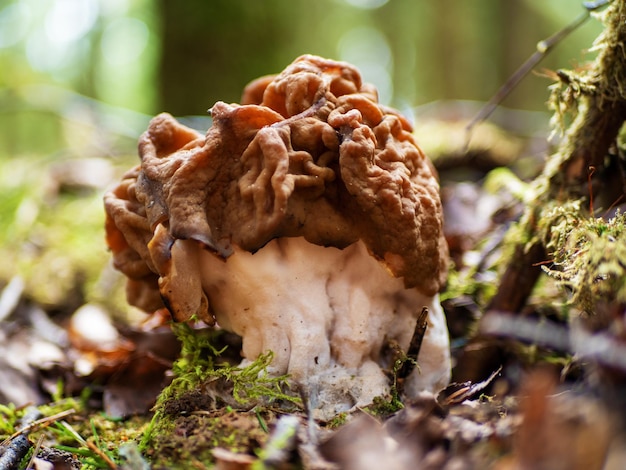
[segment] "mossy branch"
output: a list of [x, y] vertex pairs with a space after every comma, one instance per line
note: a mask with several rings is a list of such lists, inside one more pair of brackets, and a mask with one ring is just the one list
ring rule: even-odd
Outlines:
[[[612, 150], [626, 117], [626, 0], [615, 0], [601, 16], [605, 24], [605, 29], [595, 42], [594, 49], [599, 53], [591, 66], [581, 72], [559, 72], [560, 82], [552, 87], [551, 105], [555, 112], [555, 121], [564, 122], [568, 116], [572, 116], [557, 152], [549, 158], [542, 174], [535, 182], [535, 197], [528, 206], [518, 228], [524, 235], [516, 248], [502, 276], [498, 291], [487, 308], [504, 311], [521, 311], [541, 272], [539, 265], [547, 259], [546, 242], [550, 238], [548, 233], [543, 232], [539, 221], [556, 206], [570, 201], [583, 199], [588, 203], [581, 206], [581, 217], [594, 214], [585, 214], [586, 206], [592, 212], [600, 208], [607, 209], [624, 195], [623, 181], [619, 174], [617, 184], [607, 183], [610, 171], [602, 171], [614, 167], [620, 167], [619, 157]], [[591, 204], [595, 196], [596, 206]]]

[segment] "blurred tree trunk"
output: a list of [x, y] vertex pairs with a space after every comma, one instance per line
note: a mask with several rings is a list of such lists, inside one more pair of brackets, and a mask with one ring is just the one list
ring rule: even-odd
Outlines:
[[[329, 2], [318, 2], [267, 0], [260, 2], [252, 2], [245, 0], [188, 0], [184, 2], [161, 0], [159, 6], [162, 23], [162, 57], [160, 67], [160, 106], [174, 115], [203, 114], [218, 100], [229, 102], [238, 102], [244, 85], [262, 75], [279, 72], [297, 56], [304, 53], [329, 54], [337, 33], [334, 27], [321, 34]], [[310, 40], [311, 36], [316, 38], [315, 44], [304, 50], [302, 46], [304, 40]]]
[[459, 91], [458, 83], [460, 82], [458, 72], [461, 70], [458, 65], [458, 48], [463, 40], [462, 36], [462, 23], [459, 23], [460, 18], [458, 16], [459, 11], [454, 4], [454, 0], [438, 0], [437, 7], [435, 37], [440, 39], [436, 41], [437, 47], [437, 56], [439, 60], [435, 67], [442, 72], [442, 79], [439, 85], [441, 95], [450, 97], [456, 96]]
[[162, 18], [162, 55], [160, 67], [160, 103], [163, 109], [176, 115], [193, 114], [203, 114], [219, 99], [226, 101], [238, 101], [237, 90], [241, 90], [245, 81], [244, 77], [253, 75], [247, 70], [259, 68], [258, 62], [271, 58], [271, 46], [277, 43], [276, 33], [272, 22], [268, 22], [267, 18], [250, 16], [247, 12], [255, 6], [241, 1], [217, 0], [188, 0], [184, 2], [161, 0], [159, 4]]

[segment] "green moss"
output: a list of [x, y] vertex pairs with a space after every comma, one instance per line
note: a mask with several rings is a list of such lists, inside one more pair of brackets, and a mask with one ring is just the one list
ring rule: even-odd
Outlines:
[[349, 414], [345, 412], [342, 412], [333, 417], [331, 420], [326, 423], [326, 427], [330, 429], [335, 429], [339, 428], [344, 425], [347, 421]]
[[[245, 452], [258, 447], [266, 434], [265, 417], [259, 418], [264, 413], [272, 414], [273, 407], [291, 411], [301, 409], [301, 399], [290, 389], [289, 376], [273, 376], [267, 371], [274, 355], [270, 351], [244, 367], [230, 363], [223, 354], [226, 350], [217, 348], [219, 332], [212, 329], [197, 330], [186, 324], [174, 324], [173, 329], [182, 344], [181, 356], [173, 366], [174, 380], [161, 394], [155, 407], [155, 414], [150, 425], [143, 436], [140, 448], [146, 455], [159, 456], [159, 464], [171, 468], [181, 468], [177, 462], [190, 462], [190, 456], [201, 462], [212, 462], [211, 448], [220, 447], [237, 452]], [[194, 436], [192, 443], [189, 436]]]
[[386, 418], [405, 407], [404, 405], [397, 395], [393, 393], [390, 397], [375, 397], [373, 403], [369, 406], [365, 408], [365, 411], [370, 414], [377, 417]]
[[[211, 383], [225, 384], [227, 388], [232, 388], [232, 397], [235, 405], [252, 407], [260, 400], [270, 403], [275, 402], [284, 402], [300, 405], [302, 401], [291, 392], [288, 375], [272, 376], [267, 370], [273, 359], [273, 355], [271, 351], [261, 355], [254, 361], [244, 367], [230, 364], [227, 360], [220, 360], [226, 348], [219, 350], [214, 346], [217, 333], [213, 329], [196, 330], [185, 324], [175, 324], [172, 329], [181, 341], [182, 346], [180, 358], [176, 361], [173, 367], [174, 379], [171, 385], [164, 390], [159, 399], [159, 404], [174, 399], [184, 393], [196, 390], [210, 388]], [[224, 402], [229, 402], [228, 397], [223, 395]]]
[[404, 350], [394, 341], [388, 341], [383, 352], [389, 362], [390, 366], [386, 373], [391, 382], [390, 393], [387, 395], [375, 397], [372, 404], [366, 407], [365, 411], [375, 416], [382, 417], [386, 417], [403, 408], [402, 398], [403, 392], [403, 383], [404, 379], [414, 368], [419, 366], [415, 359], [408, 356]]
[[10, 403], [6, 405], [0, 404], [0, 440], [3, 440], [8, 437], [16, 431], [16, 425], [19, 418], [21, 412], [17, 410], [14, 404]]
[[[464, 296], [472, 297], [477, 304], [482, 305], [486, 304], [491, 297], [496, 293], [497, 286], [493, 281], [492, 277], [482, 273], [482, 267], [475, 265], [470, 266], [460, 271], [452, 264], [449, 270], [446, 287], [445, 291], [440, 294], [441, 301], [460, 298]], [[495, 265], [488, 270], [496, 270]]]
[[543, 266], [544, 271], [557, 280], [571, 291], [570, 302], [588, 314], [593, 313], [598, 303], [626, 302], [626, 216], [618, 212], [612, 219], [594, 218], [586, 217], [581, 211], [579, 202], [572, 202], [546, 211], [539, 224], [540, 231], [543, 233], [545, 245], [553, 258], [551, 266]]
[[[120, 446], [134, 443], [141, 435], [148, 423], [148, 419], [144, 417], [136, 417], [126, 420], [112, 420], [103, 415], [96, 414], [85, 406], [84, 399], [80, 398], [67, 398], [39, 406], [38, 409], [42, 416], [40, 424], [29, 430], [29, 439], [35, 443], [43, 434], [45, 445], [69, 452], [75, 456], [85, 470], [108, 468], [108, 465], [98, 453], [87, 446], [88, 441], [97, 447], [101, 454], [106, 454], [113, 462], [120, 463], [119, 450]], [[0, 440], [8, 438], [19, 429], [19, 420], [23, 418], [29, 408], [17, 409], [11, 405], [1, 405], [0, 410]]]

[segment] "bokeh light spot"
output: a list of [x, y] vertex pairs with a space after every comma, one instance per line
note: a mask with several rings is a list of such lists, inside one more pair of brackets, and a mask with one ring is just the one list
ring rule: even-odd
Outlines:
[[393, 81], [392, 77], [393, 55], [386, 37], [380, 30], [370, 27], [357, 27], [346, 32], [341, 38], [338, 45], [338, 52], [340, 59], [351, 63], [358, 67], [362, 74], [365, 81], [372, 83], [378, 88], [380, 103], [390, 104], [393, 96]]
[[109, 23], [103, 32], [101, 43], [102, 53], [104, 58], [109, 64], [119, 66], [128, 64], [136, 60], [143, 52], [148, 44], [149, 30], [147, 26], [143, 21], [133, 18], [120, 18]]
[[28, 32], [31, 16], [31, 12], [29, 7], [23, 3], [14, 3], [0, 10], [0, 48], [5, 48], [10, 47], [16, 44], [25, 37]]

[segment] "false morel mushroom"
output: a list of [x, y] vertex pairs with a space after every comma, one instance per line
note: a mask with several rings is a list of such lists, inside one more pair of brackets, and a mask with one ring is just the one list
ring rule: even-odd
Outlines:
[[349, 64], [309, 55], [299, 57], [279, 75], [260, 78], [245, 87], [241, 104], [216, 103], [211, 109], [212, 123], [205, 136], [185, 126], [166, 113], [156, 116], [138, 142], [141, 164], [127, 173], [105, 197], [107, 239], [116, 267], [126, 275], [128, 302], [149, 312], [166, 306], [175, 322], [197, 318], [242, 336], [244, 364], [272, 350], [271, 373], [289, 374], [297, 384], [314, 394], [313, 407], [333, 412], [365, 404], [390, 391], [382, 351], [390, 341], [407, 351], [422, 307], [429, 308], [426, 330], [414, 370], [405, 382], [405, 391], [410, 397], [422, 390], [436, 390], [446, 385], [450, 374], [449, 342], [445, 318], [437, 297], [446, 275], [447, 249], [442, 230], [442, 212], [438, 184], [431, 165], [414, 140], [410, 123], [396, 111], [378, 104], [376, 89], [362, 82], [358, 70]]

